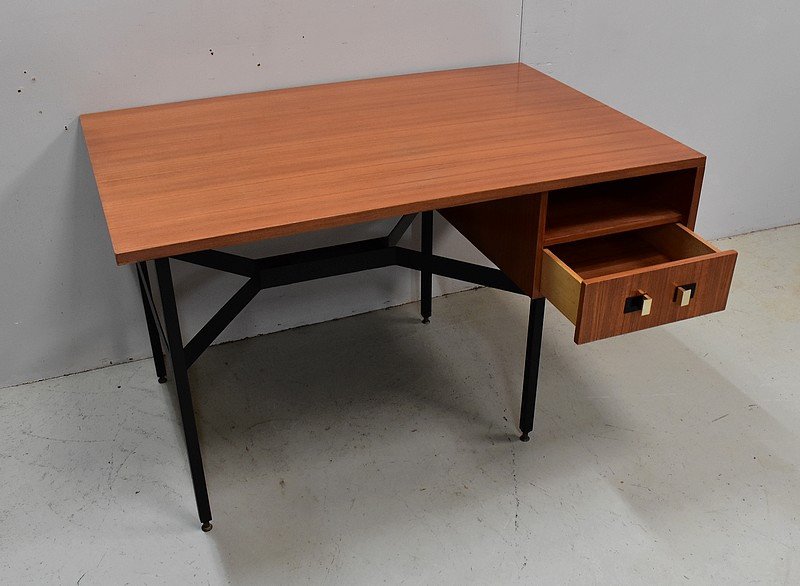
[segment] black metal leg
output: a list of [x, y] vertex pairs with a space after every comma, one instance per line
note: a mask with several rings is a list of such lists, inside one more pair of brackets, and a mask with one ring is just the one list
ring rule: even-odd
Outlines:
[[145, 262], [141, 262], [137, 264], [137, 276], [139, 284], [150, 342], [152, 351], [153, 359], [159, 384], [166, 382], [166, 367], [158, 327], [151, 303], [152, 299], [150, 282], [147, 267]]
[[432, 312], [432, 273], [431, 260], [433, 249], [433, 211], [422, 212], [422, 220], [421, 251], [423, 255], [423, 262], [421, 272], [421, 308], [422, 322], [425, 324], [429, 323]]
[[[146, 263], [137, 264], [139, 281], [157, 373], [160, 381], [165, 373], [164, 350], [168, 353], [175, 383], [199, 517], [204, 531], [211, 531], [211, 513], [187, 371], [191, 365], [260, 290], [327, 277], [397, 265], [421, 273], [421, 313], [425, 324], [431, 317], [432, 281], [433, 274], [523, 295], [525, 293], [499, 269], [433, 255], [433, 211], [422, 213], [422, 233], [421, 250], [412, 250], [399, 246], [400, 238], [413, 222], [414, 214], [403, 216], [389, 235], [385, 237], [262, 258], [253, 259], [226, 252], [209, 250], [178, 255], [173, 259], [245, 277], [249, 279], [187, 344], [183, 344], [170, 266], [170, 258], [155, 259], [156, 283], [161, 295], [161, 311], [154, 304]], [[527, 441], [532, 430], [544, 307], [544, 299], [532, 300], [520, 425], [523, 440]]]
[[175, 298], [169, 262], [167, 258], [155, 260], [157, 278], [161, 297], [169, 352], [173, 370], [173, 375], [176, 386], [188, 455], [198, 512], [203, 531], [210, 531], [212, 527], [210, 522], [212, 518], [209, 501], [190, 390], [185, 356]]
[[531, 299], [528, 325], [526, 354], [524, 371], [523, 388], [520, 419], [521, 441], [526, 442], [530, 439], [529, 435], [533, 430], [534, 417], [539, 368], [545, 304], [545, 298]]

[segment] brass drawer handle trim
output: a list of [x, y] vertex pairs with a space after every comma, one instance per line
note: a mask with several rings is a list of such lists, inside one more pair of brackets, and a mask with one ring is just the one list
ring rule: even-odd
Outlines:
[[697, 284], [695, 283], [694, 283], [677, 286], [675, 292], [673, 300], [679, 304], [682, 308], [688, 306], [691, 300], [695, 296]]
[[641, 315], [646, 316], [651, 313], [652, 305], [652, 298], [646, 294], [642, 294], [643, 300]]

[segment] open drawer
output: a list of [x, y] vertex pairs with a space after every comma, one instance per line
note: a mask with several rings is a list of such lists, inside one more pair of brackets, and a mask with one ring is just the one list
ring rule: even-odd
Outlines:
[[721, 251], [679, 223], [660, 226], [550, 246], [543, 250], [540, 291], [576, 326], [575, 343], [584, 343], [722, 310], [726, 304], [737, 255], [735, 251]]

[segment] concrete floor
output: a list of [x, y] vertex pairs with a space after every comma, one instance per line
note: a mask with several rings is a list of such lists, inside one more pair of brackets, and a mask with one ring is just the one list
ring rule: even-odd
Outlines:
[[420, 325], [415, 304], [215, 347], [200, 359], [191, 374], [216, 528], [207, 535], [199, 530], [181, 432], [170, 387], [157, 384], [150, 360], [0, 390], [0, 581], [11, 584], [234, 583], [241, 584], [510, 583], [800, 583], [800, 359], [800, 225], [730, 239], [720, 244], [741, 251], [727, 312], [578, 347], [568, 322], [548, 305], [534, 442], [516, 441], [527, 309], [525, 298], [481, 289], [434, 300], [432, 324]]

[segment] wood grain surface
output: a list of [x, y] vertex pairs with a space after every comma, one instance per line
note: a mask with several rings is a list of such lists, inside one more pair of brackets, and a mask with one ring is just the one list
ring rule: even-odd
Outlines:
[[[574, 341], [579, 344], [640, 330], [723, 310], [727, 302], [737, 256], [736, 251], [728, 251], [674, 262], [658, 268], [637, 270], [584, 281]], [[639, 290], [646, 292], [653, 300], [651, 314], [644, 316], [637, 312], [623, 313], [625, 298], [638, 294]], [[696, 292], [689, 305], [682, 307], [675, 300], [676, 287], [691, 283], [696, 284]]]
[[546, 194], [534, 194], [442, 209], [439, 212], [488, 258], [498, 266], [523, 292], [532, 297], [538, 296], [535, 287], [535, 271], [542, 248]]
[[[737, 256], [735, 251], [721, 251], [680, 224], [673, 224], [558, 245], [545, 249], [541, 288], [549, 300], [576, 325], [575, 343], [584, 343], [702, 315], [725, 309]], [[651, 314], [643, 316], [640, 312], [624, 313], [626, 298], [645, 293], [652, 298]], [[688, 305], [681, 306], [676, 295], [677, 287], [695, 285], [694, 293]]]
[[[550, 194], [544, 240], [545, 246], [659, 225], [680, 222], [688, 222], [694, 208], [696, 178], [703, 168], [696, 168], [673, 172], [657, 174], [554, 191]], [[695, 194], [699, 199], [699, 191]]]
[[701, 154], [527, 66], [512, 64], [364, 80], [246, 94], [84, 115], [81, 121], [117, 262], [121, 264], [408, 213], [540, 192], [599, 181], [701, 166], [705, 158]]

